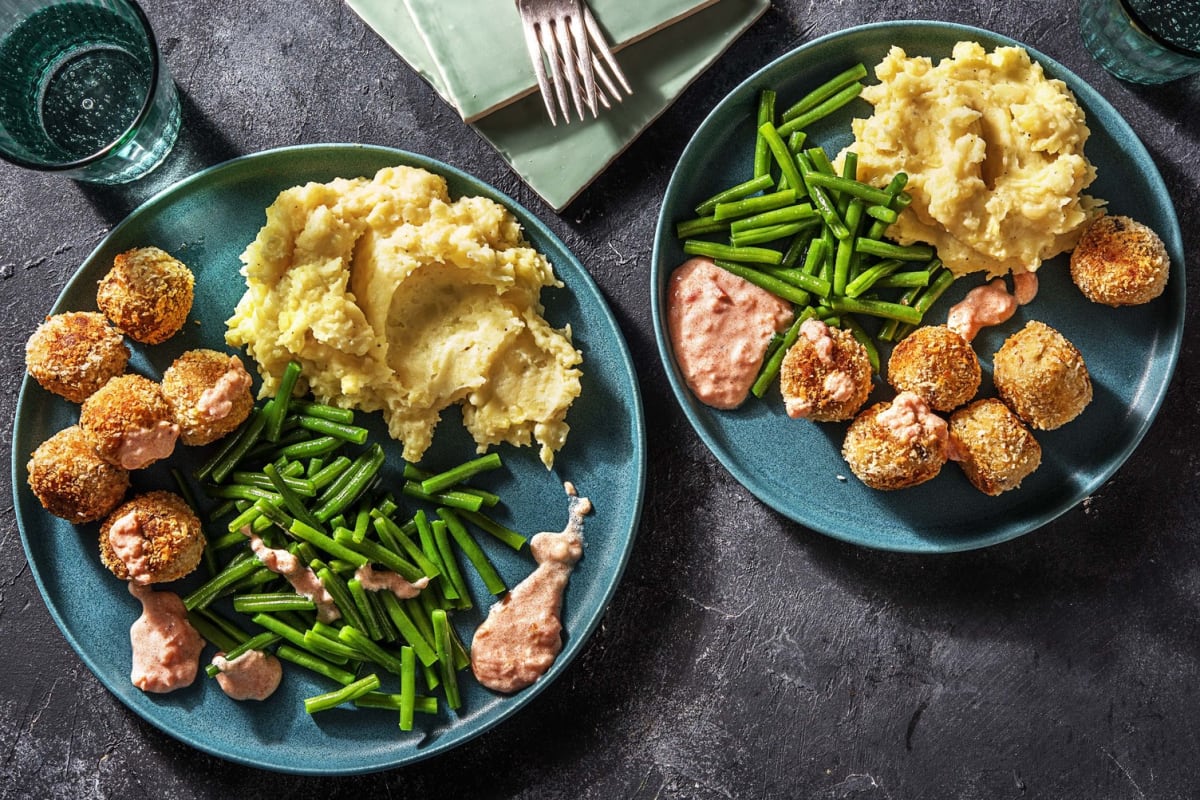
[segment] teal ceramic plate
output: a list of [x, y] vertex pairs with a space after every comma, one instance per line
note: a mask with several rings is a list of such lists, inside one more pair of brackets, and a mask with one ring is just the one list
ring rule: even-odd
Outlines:
[[[1053, 60], [1027, 47], [1049, 76], [1065, 81], [1085, 109], [1092, 134], [1085, 151], [1100, 173], [1088, 193], [1108, 200], [1110, 212], [1129, 215], [1153, 227], [1165, 241], [1173, 264], [1166, 294], [1145, 306], [1115, 310], [1087, 302], [1071, 282], [1065, 256], [1046, 263], [1039, 272], [1041, 287], [1038, 297], [1003, 326], [986, 330], [974, 341], [985, 370], [983, 394], [991, 394], [990, 358], [1004, 340], [1033, 317], [1057, 328], [1082, 351], [1094, 382], [1095, 399], [1080, 417], [1058, 430], [1036, 433], [1043, 450], [1043, 464], [1018, 489], [992, 499], [974, 490], [952, 463], [933, 482], [889, 494], [870, 490], [853, 477], [839, 453], [847, 424], [815, 424], [785, 417], [777, 387], [761, 402], [752, 399], [737, 411], [717, 411], [695, 401], [678, 372], [666, 332], [666, 283], [671, 270], [685, 258], [672, 230], [702, 199], [751, 176], [755, 110], [760, 90], [775, 88], [781, 109], [858, 60], [872, 68], [897, 44], [911, 56], [947, 57], [958, 40], [976, 40], [989, 49], [1018, 43], [985, 30], [943, 23], [912, 21], [869, 25], [833, 34], [806, 44], [763, 68], [733, 91], [707, 117], [683, 153], [667, 190], [656, 233], [651, 274], [652, 305], [658, 346], [675, 393], [697, 433], [732, 474], [767, 505], [811, 529], [856, 544], [888, 550], [930, 553], [980, 548], [1020, 536], [1056, 518], [1100, 487], [1131, 454], [1149, 427], [1167, 389], [1179, 351], [1185, 308], [1184, 261], [1176, 214], [1154, 162], [1127, 123], [1096, 91]], [[870, 114], [870, 105], [857, 101], [811, 130], [809, 136], [833, 154], [852, 142], [849, 119]], [[978, 277], [959, 280], [931, 311], [928, 320], [944, 323], [948, 308], [982, 280]], [[891, 396], [878, 389], [871, 402]]]
[[[98, 563], [97, 525], [73, 526], [45, 513], [26, 486], [26, 460], [38, 443], [77, 420], [78, 408], [49, 394], [27, 378], [19, 398], [13, 450], [14, 497], [23, 540], [31, 569], [52, 615], [80, 657], [112, 693], [147, 721], [199, 750], [256, 767], [296, 773], [349, 774], [395, 767], [446, 751], [509, 718], [564, 672], [598, 623], [626, 564], [640, 515], [644, 477], [644, 429], [638, 387], [623, 337], [595, 284], [560, 240], [516, 202], [468, 175], [434, 160], [392, 149], [351, 145], [318, 145], [263, 152], [213, 167], [168, 189], [133, 213], [87, 258], [56, 303], [54, 310], [95, 310], [95, 285], [116, 254], [133, 246], [156, 245], [177, 255], [195, 271], [197, 291], [192, 316], [181, 334], [157, 348], [136, 347], [131, 369], [156, 378], [183, 349], [223, 346], [224, 323], [244, 289], [238, 256], [265, 220], [264, 210], [282, 189], [305, 182], [373, 174], [380, 167], [401, 164], [422, 167], [447, 177], [451, 195], [480, 194], [502, 202], [516, 214], [533, 244], [549, 257], [566, 288], [543, 291], [547, 319], [556, 326], [570, 325], [584, 360], [583, 392], [569, 412], [570, 435], [551, 472], [541, 465], [535, 448], [500, 448], [506, 466], [480, 484], [505, 498], [497, 518], [525, 533], [562, 529], [568, 515], [563, 480], [572, 481], [596, 506], [585, 522], [585, 554], [569, 584], [564, 606], [565, 648], [547, 675], [527, 690], [508, 698], [492, 694], [464, 673], [462, 713], [418, 718], [416, 731], [401, 733], [394, 712], [340, 708], [310, 718], [303, 710], [302, 699], [331, 689], [329, 682], [290, 665], [280, 691], [263, 703], [230, 701], [203, 673], [190, 688], [166, 695], [145, 694], [130, 685], [129, 626], [141, 611], [135, 599]], [[422, 464], [433, 470], [474, 457], [474, 447], [455, 413], [446, 415]], [[487, 540], [483, 545], [510, 586], [534, 568], [526, 547], [520, 555]], [[472, 591], [483, 607], [454, 616], [465, 641], [490, 604], [480, 583]], [[135, 489], [173, 486], [167, 469], [160, 464], [134, 475]], [[180, 448], [169, 463], [186, 472], [211, 451]], [[362, 415], [380, 441], [388, 442], [378, 414]], [[398, 476], [399, 448], [392, 445], [385, 475]], [[194, 577], [171, 587], [186, 590], [200, 580]]]

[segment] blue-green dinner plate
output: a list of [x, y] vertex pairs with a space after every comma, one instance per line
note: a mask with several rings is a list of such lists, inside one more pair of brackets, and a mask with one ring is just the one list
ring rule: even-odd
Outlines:
[[[243, 764], [293, 773], [350, 774], [395, 767], [446, 751], [511, 717], [566, 670], [600, 620], [626, 565], [639, 519], [643, 494], [645, 449], [642, 411], [634, 370], [619, 328], [589, 274], [551, 231], [511, 199], [473, 177], [431, 159], [392, 149], [354, 145], [317, 145], [270, 151], [233, 160], [192, 176], [155, 197], [124, 220], [84, 262], [52, 310], [95, 310], [95, 285], [119, 251], [154, 244], [180, 257], [197, 276], [194, 309], [182, 333], [163, 345], [135, 348], [131, 369], [156, 379], [180, 352], [197, 347], [223, 348], [224, 323], [244, 289], [238, 257], [265, 221], [264, 210], [281, 190], [304, 182], [373, 175], [378, 168], [401, 164], [422, 167], [447, 177], [451, 195], [479, 194], [502, 202], [516, 214], [532, 243], [549, 258], [566, 288], [543, 291], [547, 319], [558, 328], [570, 324], [575, 344], [584, 354], [582, 394], [569, 411], [570, 435], [551, 472], [541, 465], [535, 448], [500, 447], [505, 466], [478, 483], [504, 498], [496, 518], [525, 533], [562, 529], [568, 517], [563, 481], [572, 481], [596, 506], [585, 522], [585, 555], [572, 576], [564, 603], [565, 646], [549, 672], [529, 689], [507, 698], [483, 689], [464, 671], [462, 711], [418, 718], [415, 732], [400, 732], [394, 712], [340, 708], [311, 717], [303, 711], [302, 699], [333, 689], [331, 682], [288, 664], [284, 682], [274, 696], [261, 703], [231, 701], [202, 673], [191, 687], [166, 695], [145, 694], [130, 684], [129, 626], [140, 613], [138, 602], [98, 563], [97, 524], [75, 527], [44, 512], [26, 485], [28, 455], [41, 441], [77, 420], [78, 408], [26, 380], [19, 399], [13, 453], [15, 508], [31, 569], [52, 616], [81, 658], [111, 692], [147, 721], [196, 748]], [[421, 465], [437, 470], [474, 457], [474, 447], [456, 412], [445, 416]], [[167, 465], [187, 472], [211, 451], [180, 447], [170, 461], [133, 475], [135, 489], [173, 487]], [[534, 568], [527, 546], [518, 554], [490, 539], [482, 543], [510, 587]], [[481, 583], [471, 584], [478, 608], [454, 616], [465, 642], [491, 603]], [[391, 443], [385, 476], [398, 491], [399, 448]], [[380, 441], [389, 442], [378, 414], [362, 415]], [[196, 575], [170, 587], [185, 591], [200, 581]]]
[[[726, 468], [764, 503], [808, 528], [849, 542], [886, 550], [932, 553], [984, 547], [1025, 534], [1062, 514], [1100, 487], [1136, 448], [1158, 411], [1178, 358], [1185, 308], [1184, 261], [1177, 217], [1155, 164], [1130, 127], [1096, 91], [1053, 60], [1027, 47], [1049, 76], [1065, 81], [1085, 109], [1091, 133], [1085, 151], [1099, 172], [1088, 193], [1109, 200], [1109, 212], [1131, 216], [1153, 227], [1165, 241], [1172, 263], [1166, 294], [1145, 306], [1114, 309], [1087, 302], [1070, 280], [1066, 257], [1057, 257], [1040, 268], [1040, 295], [1005, 325], [986, 330], [974, 341], [985, 371], [982, 393], [992, 394], [991, 357], [1006, 337], [1036, 318], [1058, 329], [1081, 350], [1094, 382], [1095, 398], [1080, 417], [1056, 431], [1035, 432], [1043, 452], [1042, 465], [1016, 489], [993, 499], [972, 488], [956, 465], [949, 464], [935, 480], [911, 489], [885, 493], [868, 489], [853, 476], [839, 453], [847, 424], [819, 424], [786, 418], [777, 388], [733, 411], [716, 411], [696, 401], [678, 371], [666, 330], [666, 289], [669, 272], [685, 258], [674, 232], [675, 222], [695, 216], [691, 209], [704, 198], [751, 176], [756, 102], [761, 89], [774, 88], [783, 109], [830, 77], [860, 61], [871, 69], [897, 44], [911, 56], [947, 57], [958, 40], [976, 40], [988, 49], [1017, 42], [980, 29], [936, 22], [908, 21], [867, 25], [816, 39], [769, 64], [728, 94], [704, 121], [682, 155], [668, 187], [656, 233], [651, 273], [652, 304], [657, 341], [673, 390], [697, 433]], [[853, 141], [849, 119], [870, 114], [870, 106], [860, 99], [810, 130], [810, 138], [834, 154]], [[947, 309], [983, 278], [974, 276], [958, 281], [932, 310], [926, 320], [944, 323]], [[885, 387], [877, 388], [871, 402], [891, 397]]]

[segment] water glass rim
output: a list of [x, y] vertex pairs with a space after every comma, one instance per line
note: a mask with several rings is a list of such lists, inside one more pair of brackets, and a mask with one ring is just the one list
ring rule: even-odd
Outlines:
[[1200, 51], [1187, 48], [1170, 41], [1155, 33], [1152, 28], [1145, 23], [1131, 3], [1120, 0], [1123, 8], [1139, 31], [1154, 42], [1158, 46], [1182, 56], [1194, 59], [1200, 60]]
[[73, 161], [54, 164], [28, 161], [17, 156], [0, 152], [0, 159], [20, 167], [43, 172], [61, 172], [81, 169], [103, 160], [119, 147], [145, 120], [153, 106], [157, 95], [162, 58], [153, 29], [147, 16], [137, 0], [113, 0], [129, 7], [137, 18], [147, 38], [151, 59], [151, 72], [148, 91], [138, 114], [118, 137], [91, 155]]

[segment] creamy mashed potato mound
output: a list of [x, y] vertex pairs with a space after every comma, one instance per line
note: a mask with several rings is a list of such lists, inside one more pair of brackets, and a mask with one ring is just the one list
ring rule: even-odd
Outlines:
[[442, 410], [457, 402], [480, 452], [497, 443], [540, 444], [541, 460], [549, 467], [568, 436], [567, 409], [580, 392], [580, 353], [572, 346], [570, 328], [555, 329], [543, 318], [542, 287], [561, 287], [548, 260], [525, 241], [518, 220], [502, 205], [482, 197], [449, 198], [445, 179], [419, 168], [384, 168], [372, 178], [338, 179], [325, 184], [311, 183], [283, 191], [266, 211], [267, 222], [242, 255], [247, 289], [228, 324], [227, 343], [245, 347], [258, 364], [265, 396], [273, 393], [289, 360], [302, 365], [301, 386], [323, 402], [370, 411], [382, 410], [392, 436], [402, 442], [404, 459], [417, 462], [430, 444]]
[[889, 236], [904, 244], [924, 242], [934, 245], [941, 260], [958, 275], [983, 270], [990, 276], [1036, 270], [1044, 260], [1071, 249], [1096, 211], [1097, 201], [1081, 193], [1095, 179], [1095, 170], [1082, 151], [1089, 134], [1083, 110], [1062, 80], [1050, 80], [1022, 47], [999, 47], [989, 54], [976, 42], [958, 42], [951, 57], [934, 64], [928, 57], [911, 57], [895, 46], [874, 71], [880, 83], [867, 87], [861, 96], [875, 106], [872, 117], [852, 121], [856, 142], [849, 148], [859, 155], [859, 179], [883, 186], [897, 172], [907, 173], [912, 204], [887, 231]]

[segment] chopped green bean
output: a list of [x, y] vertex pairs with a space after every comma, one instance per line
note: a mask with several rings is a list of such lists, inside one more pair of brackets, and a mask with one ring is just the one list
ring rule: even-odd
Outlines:
[[697, 216], [705, 216], [714, 214], [718, 205], [722, 203], [730, 203], [750, 196], [758, 192], [763, 191], [773, 186], [775, 182], [771, 176], [764, 174], [729, 188], [712, 196], [704, 201], [694, 209]]
[[304, 706], [307, 713], [312, 714], [331, 709], [346, 702], [350, 702], [363, 695], [379, 688], [380, 680], [377, 674], [373, 673], [365, 677], [347, 685], [340, 689], [328, 693], [305, 699]]

